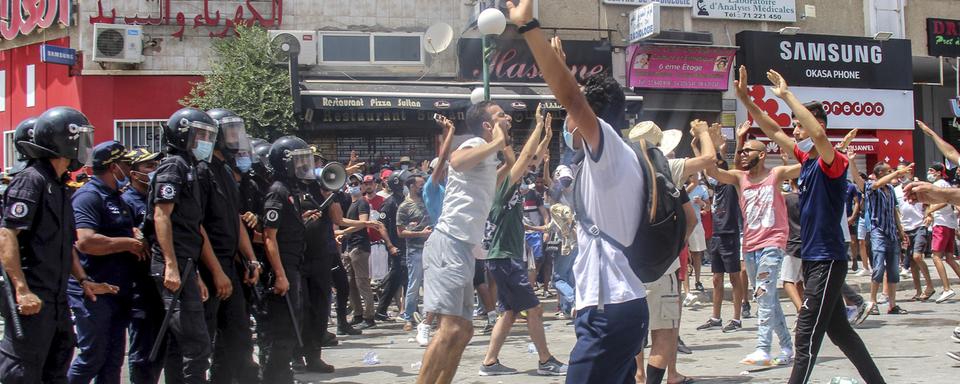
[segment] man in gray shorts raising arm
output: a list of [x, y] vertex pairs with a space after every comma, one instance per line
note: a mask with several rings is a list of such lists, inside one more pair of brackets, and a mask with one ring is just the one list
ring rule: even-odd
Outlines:
[[425, 244], [423, 254], [424, 282], [424, 311], [439, 315], [440, 327], [424, 355], [418, 383], [451, 383], [464, 350], [473, 335], [473, 280], [475, 269], [473, 249], [482, 241], [486, 217], [492, 206], [497, 176], [497, 160], [495, 154], [505, 146], [507, 130], [511, 128], [511, 118], [496, 104], [486, 101], [471, 106], [466, 115], [466, 131], [476, 137], [464, 141], [451, 156], [442, 212], [433, 233]]

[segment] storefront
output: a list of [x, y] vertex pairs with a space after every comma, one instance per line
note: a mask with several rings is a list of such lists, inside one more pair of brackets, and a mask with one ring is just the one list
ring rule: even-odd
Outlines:
[[[837, 142], [852, 129], [859, 129], [854, 148], [860, 150], [865, 163], [859, 164], [862, 170], [867, 170], [881, 160], [894, 165], [902, 161], [912, 162], [914, 158], [913, 136], [914, 122], [913, 84], [910, 40], [893, 39], [882, 41], [871, 38], [804, 34], [784, 35], [774, 32], [745, 31], [737, 34], [736, 39], [739, 48], [736, 63], [746, 65], [751, 98], [766, 113], [789, 132], [791, 113], [785, 103], [773, 94], [765, 72], [770, 69], [777, 70], [786, 80], [792, 92], [803, 102], [821, 101], [828, 117], [827, 134]], [[749, 117], [742, 105], [737, 108], [737, 121], [744, 121]], [[779, 156], [770, 156], [767, 161], [772, 165], [779, 165]], [[755, 132], [758, 136], [764, 136], [757, 128]]]
[[641, 43], [629, 46], [626, 53], [626, 83], [633, 89], [634, 94], [644, 97], [644, 108], [637, 121], [652, 120], [665, 130], [676, 129], [686, 132], [676, 151], [677, 156], [692, 156], [689, 143], [692, 138], [688, 131], [690, 121], [697, 119], [712, 122], [720, 121], [722, 110], [722, 93], [728, 89], [730, 68], [736, 48], [730, 47]]
[[[435, 157], [440, 140], [440, 128], [434, 121], [433, 114], [441, 114], [453, 120], [461, 133], [473, 89], [482, 87], [481, 45], [479, 39], [463, 38], [458, 41], [459, 78], [440, 81], [417, 81], [396, 79], [378, 80], [354, 80], [310, 78], [300, 80], [304, 124], [300, 136], [320, 146], [323, 151], [343, 159], [356, 150], [363, 161], [374, 164], [397, 161], [401, 156], [408, 156], [415, 161], [429, 160]], [[542, 103], [555, 117], [554, 129], [559, 129], [564, 112], [544, 82], [531, 54], [523, 40], [505, 38], [496, 40], [490, 64], [491, 100], [499, 104], [513, 119], [511, 138], [519, 146], [532, 130], [537, 105]], [[580, 81], [593, 74], [612, 70], [611, 47], [600, 41], [572, 41], [563, 41], [571, 70]], [[625, 121], [635, 120], [642, 107], [642, 96], [631, 95], [627, 101]], [[559, 160], [561, 138], [557, 133], [551, 146], [552, 159]]]

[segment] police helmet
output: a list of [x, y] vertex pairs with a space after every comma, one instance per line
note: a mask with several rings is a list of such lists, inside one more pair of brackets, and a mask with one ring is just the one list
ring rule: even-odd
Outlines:
[[74, 171], [89, 163], [93, 145], [93, 138], [94, 128], [84, 114], [73, 108], [60, 106], [49, 109], [35, 120], [33, 131], [33, 141], [20, 141], [19, 143], [26, 156], [30, 158], [66, 158], [71, 160], [68, 170]]
[[217, 123], [203, 111], [195, 108], [185, 107], [175, 112], [171, 115], [163, 129], [162, 139], [167, 151], [171, 151], [186, 153], [193, 149], [199, 139], [206, 141], [217, 135]]
[[313, 152], [305, 141], [295, 136], [285, 136], [276, 140], [272, 145], [269, 152], [268, 159], [275, 178], [294, 178], [302, 180], [315, 180]]
[[232, 111], [222, 108], [216, 108], [206, 111], [209, 116], [218, 123], [219, 131], [215, 145], [215, 149], [219, 150], [224, 153], [231, 154], [243, 151], [249, 152], [251, 146], [249, 138], [246, 133], [244, 120]]

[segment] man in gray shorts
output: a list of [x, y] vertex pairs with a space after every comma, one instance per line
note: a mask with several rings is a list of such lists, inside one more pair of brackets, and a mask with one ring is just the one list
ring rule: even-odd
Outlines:
[[452, 153], [442, 211], [434, 231], [425, 244], [423, 255], [424, 279], [424, 311], [439, 315], [440, 327], [424, 355], [418, 383], [451, 383], [463, 352], [473, 334], [473, 280], [475, 271], [474, 250], [483, 240], [485, 221], [493, 202], [497, 173], [497, 160], [495, 154], [506, 145], [506, 132], [511, 128], [511, 118], [495, 103], [485, 101], [472, 106], [466, 114], [466, 131], [476, 137], [467, 140]]

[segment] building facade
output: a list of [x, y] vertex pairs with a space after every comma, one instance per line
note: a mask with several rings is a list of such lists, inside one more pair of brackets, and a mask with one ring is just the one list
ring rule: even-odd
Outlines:
[[[489, 5], [502, 6], [503, 0], [252, 0], [248, 1], [116, 0], [0, 0], [0, 85], [4, 90], [0, 105], [0, 128], [4, 133], [3, 167], [12, 165], [11, 131], [19, 121], [58, 104], [77, 107], [89, 116], [96, 127], [96, 140], [118, 139], [130, 146], [158, 147], [160, 123], [180, 106], [178, 102], [209, 69], [212, 40], [228, 37], [236, 23], [257, 23], [297, 41], [301, 136], [318, 144], [331, 157], [343, 158], [354, 149], [369, 162], [394, 161], [405, 155], [420, 161], [434, 156], [439, 131], [431, 116], [438, 112], [459, 120], [482, 76], [480, 35], [475, 26], [476, 13]], [[631, 91], [625, 121], [654, 120], [665, 129], [686, 129], [693, 117], [722, 122], [730, 134], [737, 121], [738, 106], [729, 87], [738, 58], [756, 54], [738, 50], [737, 34], [744, 31], [776, 32], [785, 27], [799, 27], [799, 35], [830, 35], [861, 39], [871, 45], [877, 32], [891, 32], [890, 39], [908, 39], [912, 61], [921, 63], [902, 70], [931, 84], [914, 85], [911, 105], [898, 105], [893, 108], [915, 108], [900, 113], [923, 118], [938, 130], [949, 117], [948, 101], [951, 64], [928, 55], [926, 19], [932, 17], [960, 19], [960, 3], [952, 0], [762, 0], [752, 9], [739, 9], [733, 0], [662, 0], [659, 12], [661, 34], [657, 38], [630, 43], [630, 13], [647, 0], [538, 0], [537, 15], [546, 33], [563, 37], [570, 67], [581, 79], [599, 71], [609, 71]], [[519, 130], [513, 139], [522, 140], [538, 102], [557, 109], [516, 29], [511, 27], [494, 40], [490, 69], [493, 98], [514, 116]], [[870, 161], [926, 157], [930, 147], [908, 126], [861, 128], [861, 146]], [[668, 80], [655, 81], [656, 72], [642, 72], [638, 59], [642, 54], [655, 58], [673, 54], [684, 58]], [[727, 56], [725, 67], [708, 75], [714, 80], [704, 86], [704, 70], [684, 71], [684, 59]], [[74, 65], [57, 64], [58, 46], [76, 50]], [[831, 136], [841, 137], [849, 127], [830, 131]], [[687, 154], [689, 134], [677, 154]]]

